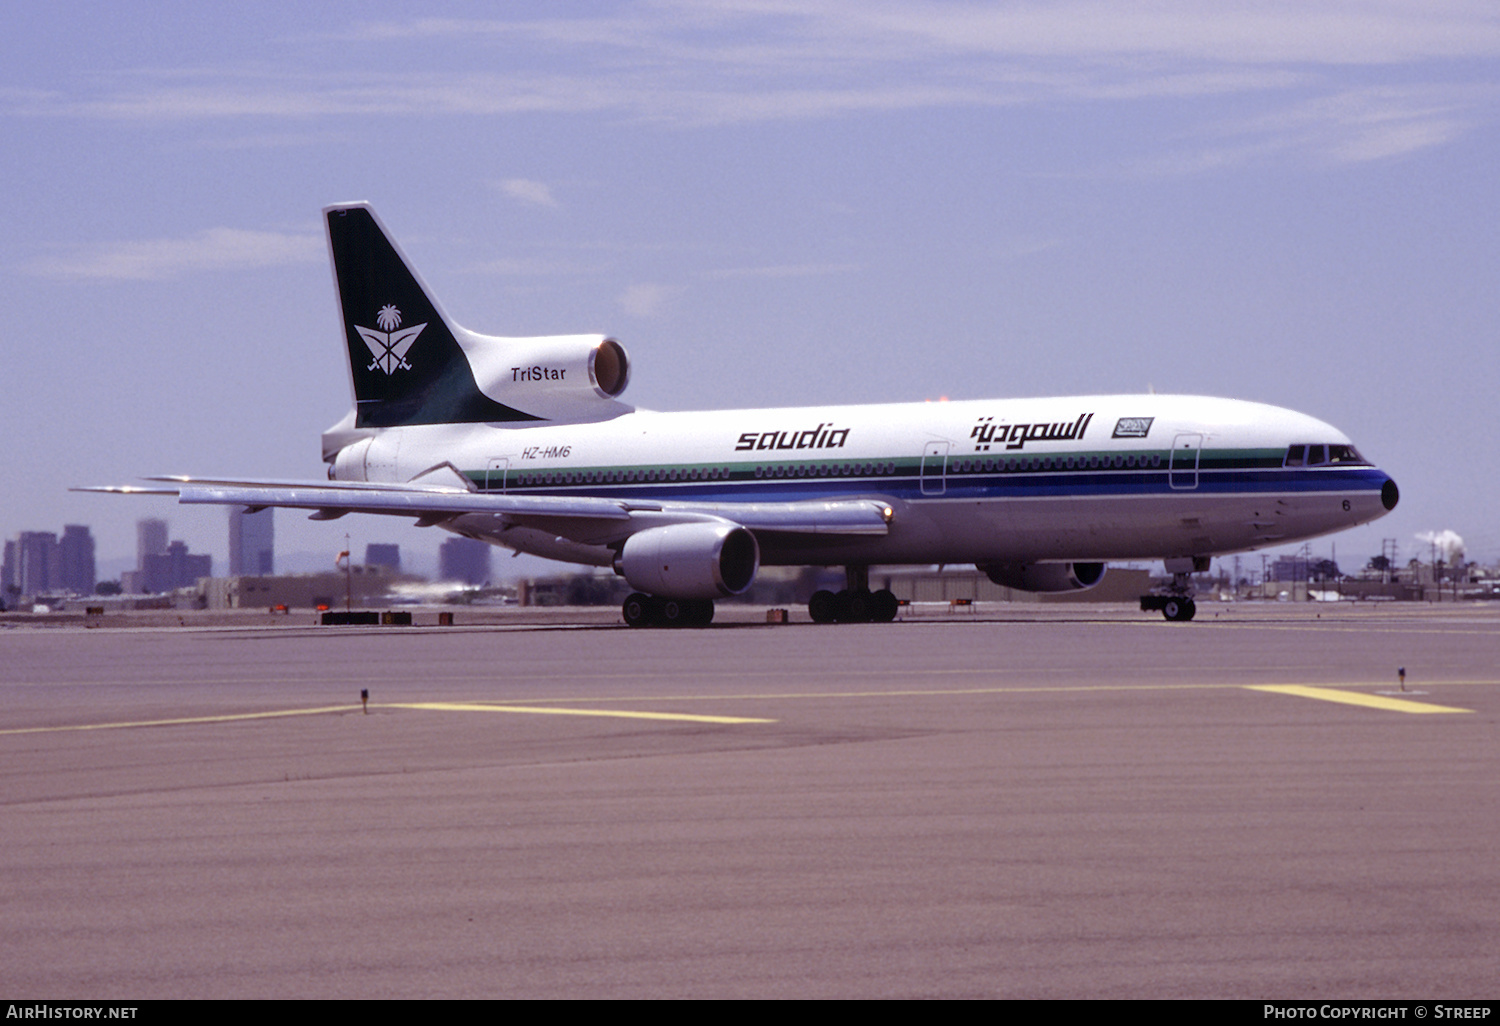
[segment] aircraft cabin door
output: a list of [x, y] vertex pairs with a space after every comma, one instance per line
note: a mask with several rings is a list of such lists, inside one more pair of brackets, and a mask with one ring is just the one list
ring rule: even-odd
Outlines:
[[509, 458], [492, 458], [488, 460], [485, 485], [485, 490], [489, 492], [504, 492], [506, 485], [506, 478], [508, 471]]
[[1169, 475], [1169, 486], [1175, 490], [1190, 490], [1198, 488], [1198, 475], [1203, 435], [1198, 433], [1185, 433], [1176, 435], [1171, 453]]
[[924, 449], [921, 467], [920, 487], [922, 496], [942, 496], [946, 490], [946, 461], [950, 445], [947, 441], [928, 442]]

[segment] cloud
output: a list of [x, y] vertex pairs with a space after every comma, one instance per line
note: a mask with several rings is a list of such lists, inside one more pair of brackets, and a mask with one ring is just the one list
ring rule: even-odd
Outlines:
[[1478, 126], [1482, 108], [1494, 106], [1500, 91], [1492, 87], [1413, 86], [1351, 89], [1281, 104], [1258, 115], [1199, 127], [1192, 145], [1140, 161], [1131, 170], [1149, 177], [1170, 177], [1279, 159], [1294, 151], [1331, 164], [1355, 163], [1394, 158], [1447, 143]]
[[627, 286], [618, 297], [619, 304], [627, 315], [638, 317], [652, 317], [661, 313], [666, 304], [684, 291], [681, 287], [652, 283], [638, 283]]
[[540, 206], [556, 208], [559, 204], [552, 194], [549, 186], [541, 182], [519, 178], [505, 179], [497, 184], [506, 196], [523, 203]]
[[161, 280], [204, 271], [237, 270], [316, 262], [327, 259], [321, 236], [245, 230], [220, 227], [187, 238], [141, 240], [82, 247], [69, 254], [43, 258], [30, 265], [32, 273], [54, 277], [125, 280]]
[[793, 278], [813, 277], [858, 271], [862, 265], [855, 263], [824, 263], [822, 264], [794, 264], [739, 268], [730, 268], [705, 271], [699, 276], [711, 280], [721, 280], [751, 278], [758, 279]]
[[[1479, 81], [1500, 51], [1500, 7], [1489, 0], [1156, 0], [1034, 0], [1003, 3], [897, 0], [640, 0], [607, 7], [606, 13], [517, 19], [421, 18], [356, 25], [338, 40], [322, 40], [333, 54], [324, 71], [254, 66], [154, 70], [77, 80], [64, 92], [19, 86], [0, 90], [0, 113], [135, 121], [275, 118], [278, 132], [299, 121], [369, 115], [501, 117], [532, 113], [599, 115], [621, 121], [682, 127], [836, 118], [855, 113], [1237, 97], [1263, 98], [1284, 113], [1296, 103], [1337, 100], [1357, 76], [1370, 88], [1450, 90], [1456, 99], [1443, 114], [1412, 114], [1393, 123], [1336, 121], [1331, 139], [1297, 130], [1221, 132], [1206, 124], [1200, 140], [1162, 157], [1154, 173], [1186, 173], [1241, 163], [1298, 146], [1335, 161], [1377, 160], [1443, 144], [1493, 118], [1494, 96], [1461, 85]], [[546, 184], [519, 178], [498, 183], [517, 202], [556, 207], [558, 202]]]
[[1423, 546], [1445, 561], [1450, 562], [1463, 558], [1465, 550], [1464, 538], [1448, 528], [1440, 531], [1423, 531], [1416, 534], [1415, 539]]

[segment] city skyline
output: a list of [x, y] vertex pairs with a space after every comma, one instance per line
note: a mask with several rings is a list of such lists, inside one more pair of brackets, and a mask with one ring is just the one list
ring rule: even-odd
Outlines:
[[[349, 408], [348, 380], [316, 212], [331, 201], [372, 200], [458, 321], [496, 335], [604, 330], [624, 341], [635, 366], [626, 402], [661, 410], [1149, 391], [1221, 395], [1285, 405], [1333, 423], [1401, 484], [1402, 504], [1386, 519], [1314, 544], [1355, 570], [1395, 537], [1404, 561], [1445, 530], [1463, 536], [1470, 559], [1500, 558], [1496, 478], [1500, 441], [1484, 430], [1500, 306], [1495, 167], [1500, 10], [1465, 2], [1161, 3], [1129, 10], [1098, 2], [1003, 4], [743, 3], [508, 4], [501, 18], [472, 18], [464, 5], [364, 5], [357, 15], [277, 4], [241, 11], [182, 7], [180, 18], [66, 4], [29, 9], [0, 43], [0, 127], [5, 143], [1, 295], [11, 391], [3, 532], [93, 524], [101, 564], [129, 554], [137, 517], [170, 517], [174, 535], [227, 566], [222, 512], [67, 491], [68, 486], [130, 482], [154, 472], [320, 479], [318, 435]], [[322, 526], [291, 514], [277, 521], [277, 555], [399, 543], [409, 565], [435, 565], [444, 534], [370, 516]]]

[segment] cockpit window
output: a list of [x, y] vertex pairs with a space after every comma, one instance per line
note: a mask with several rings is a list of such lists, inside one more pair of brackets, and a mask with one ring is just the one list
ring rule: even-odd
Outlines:
[[1284, 463], [1286, 467], [1317, 466], [1336, 465], [1341, 466], [1370, 465], [1351, 445], [1294, 444], [1289, 446]]

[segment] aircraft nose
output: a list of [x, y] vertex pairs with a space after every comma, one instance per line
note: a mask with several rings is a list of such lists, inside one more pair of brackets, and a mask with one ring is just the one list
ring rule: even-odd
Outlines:
[[1381, 498], [1384, 508], [1388, 511], [1394, 510], [1399, 501], [1399, 490], [1393, 479], [1388, 477], [1381, 488]]

